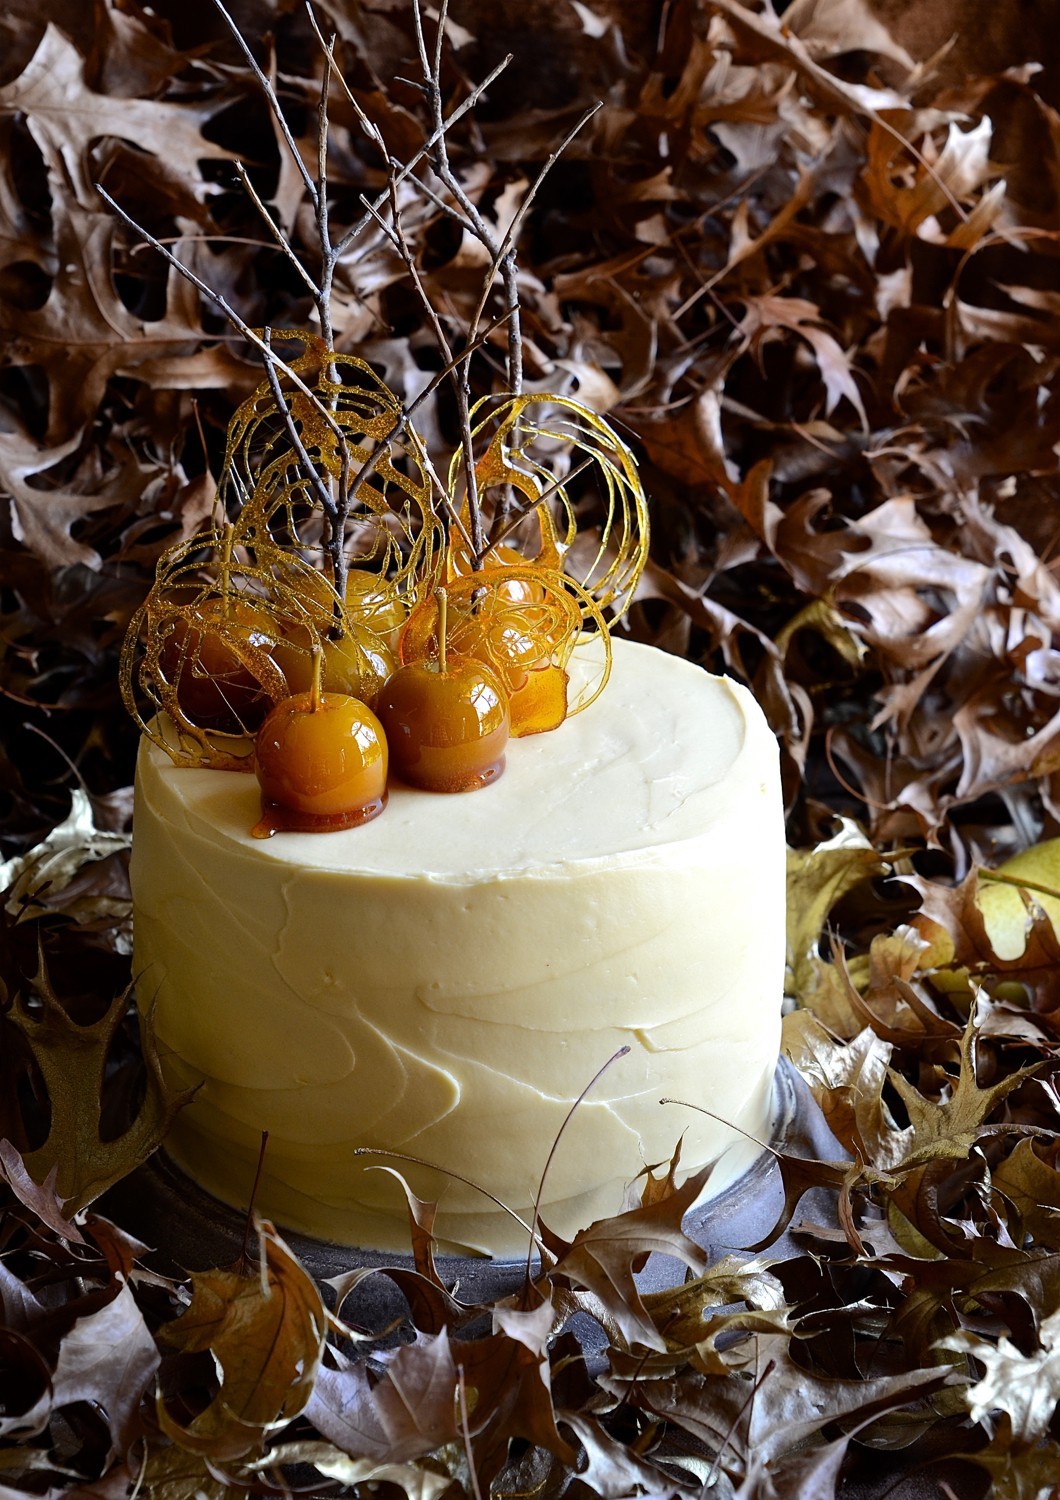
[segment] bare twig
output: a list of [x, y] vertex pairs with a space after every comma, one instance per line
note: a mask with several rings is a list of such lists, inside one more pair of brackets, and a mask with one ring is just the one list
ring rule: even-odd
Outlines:
[[282, 133], [292, 158], [302, 177], [304, 184], [315, 209], [317, 205], [317, 187], [303, 160], [283, 113], [271, 81], [262, 70], [231, 16], [220, 0], [213, 0], [214, 6], [227, 25], [235, 41], [256, 77]]
[[314, 405], [331, 428], [340, 444], [344, 441], [344, 435], [328, 411], [324, 408], [316, 394], [291, 367], [266, 344], [260, 335], [239, 316], [222, 295], [200, 278], [167, 247], [127, 213], [98, 182], [95, 189], [121, 219], [164, 257], [167, 262], [219, 309], [230, 324], [242, 337], [279, 371], [286, 375], [293, 383]]
[[[408, 430], [413, 411], [447, 378], [454, 386], [459, 419], [468, 521], [427, 457], [419, 454], [438, 509], [462, 535], [476, 569], [487, 551], [472, 450], [470, 362], [473, 354], [506, 323], [508, 387], [518, 394], [523, 376], [515, 240], [542, 179], [568, 141], [555, 150], [504, 234], [499, 236], [462, 184], [450, 163], [446, 134], [467, 113], [512, 61], [509, 54], [446, 116], [441, 87], [447, 4], [443, 1], [432, 48], [427, 49], [421, 0], [412, 0], [421, 76], [418, 85], [430, 111], [424, 144], [404, 165], [390, 155], [380, 128], [366, 115], [335, 61], [335, 36], [325, 39], [308, 0], [306, 8], [323, 55], [316, 124], [316, 176], [309, 170], [284, 116], [274, 83], [260, 67], [222, 0], [212, 0], [258, 82], [303, 183], [314, 212], [320, 259], [319, 280], [303, 263], [273, 212], [258, 193], [242, 163], [235, 170], [272, 238], [314, 299], [324, 353], [323, 374], [331, 390], [312, 389], [274, 350], [271, 329], [262, 338], [227, 301], [99, 189], [113, 210], [223, 313], [230, 325], [262, 356], [271, 397], [283, 421], [309, 493], [321, 507], [327, 531], [326, 544], [337, 592], [344, 593], [346, 525], [352, 503], [349, 443], [336, 415], [340, 396], [331, 307], [336, 266], [358, 235], [374, 220], [399, 252], [417, 293], [442, 358], [443, 369], [400, 412], [387, 436], [379, 441], [355, 479], [358, 492], [373, 478], [385, 456]], [[485, 246], [491, 262], [474, 320], [457, 349], [427, 292], [402, 220], [399, 187], [427, 160], [446, 196], [413, 176], [417, 190], [466, 228]], [[388, 164], [388, 186], [343, 233], [333, 242], [328, 197], [328, 100], [335, 79], [354, 108], [361, 127]], [[311, 460], [283, 382], [288, 381], [309, 400], [333, 433], [342, 468], [338, 476]], [[499, 274], [505, 287], [504, 311], [481, 333], [488, 298]], [[503, 522], [517, 508], [514, 498], [502, 499], [497, 514]], [[389, 205], [391, 224], [382, 216]], [[232, 482], [244, 487], [235, 473]]]
[[[316, 219], [321, 255], [321, 273], [318, 297], [318, 312], [323, 340], [329, 353], [334, 352], [334, 336], [331, 315], [331, 299], [336, 256], [330, 235], [327, 189], [328, 96], [333, 65], [334, 35], [324, 49], [324, 59], [318, 107], [317, 142], [317, 180]], [[334, 378], [334, 367], [329, 366], [329, 378]]]
[[[332, 562], [334, 588], [341, 598], [345, 591], [345, 566], [342, 525], [335, 499], [329, 487], [325, 484], [306, 451], [292, 413], [284, 395], [271, 359], [264, 362], [267, 376], [274, 402], [284, 418], [285, 425], [305, 477], [319, 500], [328, 524], [327, 550]], [[264, 341], [267, 349], [271, 349], [271, 331], [267, 326], [264, 331]]]
[[274, 239], [288, 260], [292, 264], [316, 301], [319, 294], [319, 289], [300, 260], [295, 254], [284, 234], [271, 215], [267, 206], [256, 191], [242, 162], [237, 162], [234, 167], [244, 189], [259, 212]]
[[[403, 166], [399, 175], [399, 183], [409, 177], [420, 163], [427, 159], [439, 140], [446, 132], [475, 106], [481, 97], [512, 61], [512, 55], [508, 54], [453, 112], [430, 134], [424, 144]], [[371, 212], [367, 213], [349, 227], [335, 246], [336, 256], [340, 258], [371, 221]], [[385, 190], [374, 200], [373, 207], [377, 212], [387, 204], [389, 192]], [[377, 130], [372, 138], [380, 141]], [[342, 80], [348, 94], [348, 88]]]

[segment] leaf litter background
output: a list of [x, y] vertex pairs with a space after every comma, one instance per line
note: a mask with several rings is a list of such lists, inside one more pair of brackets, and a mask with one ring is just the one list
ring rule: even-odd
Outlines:
[[[517, 60], [450, 150], [483, 210], [506, 224], [538, 166], [590, 101], [604, 107], [553, 168], [520, 249], [528, 389], [565, 390], [615, 420], [636, 447], [654, 509], [654, 556], [628, 623], [633, 634], [751, 683], [782, 743], [791, 854], [791, 994], [785, 1041], [842, 1147], [829, 1162], [780, 1161], [792, 1248], [710, 1264], [679, 1232], [689, 1194], [661, 1170], [636, 1185], [639, 1208], [560, 1245], [543, 1280], [481, 1319], [440, 1285], [430, 1253], [430, 1206], [411, 1204], [410, 1321], [388, 1343], [355, 1328], [355, 1286], [319, 1288], [267, 1226], [248, 1262], [170, 1282], [92, 1202], [158, 1143], [170, 1109], [132, 1041], [125, 872], [135, 734], [117, 699], [117, 647], [160, 551], [208, 518], [229, 413], [260, 377], [213, 311], [103, 210], [98, 181], [256, 324], [304, 325], [306, 298], [236, 184], [239, 158], [296, 242], [312, 239], [299, 188], [252, 80], [207, 0], [15, 0], [0, 19], [0, 430], [4, 877], [0, 1105], [0, 1497], [265, 1494], [781, 1496], [880, 1493], [914, 1474], [928, 1493], [1032, 1499], [1060, 1493], [1060, 1165], [1057, 1141], [1060, 941], [1037, 901], [1056, 888], [1060, 863], [1034, 857], [1003, 940], [985, 914], [983, 869], [1060, 831], [1059, 653], [1060, 78], [1047, 0], [1015, 6], [875, 0], [797, 0], [782, 14], [736, 0], [536, 0], [533, 6], [454, 3], [447, 87], [455, 101], [509, 50]], [[395, 254], [370, 234], [338, 279], [336, 335], [410, 398], [438, 366]], [[321, 24], [338, 32], [342, 69], [399, 158], [421, 144], [406, 0], [318, 1]], [[310, 141], [320, 58], [302, 7], [284, 0], [242, 0], [233, 14], [276, 79], [296, 137]], [[416, 247], [432, 297], [457, 330], [479, 288], [477, 253], [424, 206]], [[334, 218], [348, 218], [385, 176], [337, 95], [331, 112]], [[641, 1298], [631, 1276], [645, 1250], [662, 1245], [688, 1264], [684, 1286]], [[562, 1322], [579, 1307], [598, 1320], [606, 1356], [589, 1367]], [[439, 392], [422, 425], [436, 450], [452, 445], [452, 412]]]

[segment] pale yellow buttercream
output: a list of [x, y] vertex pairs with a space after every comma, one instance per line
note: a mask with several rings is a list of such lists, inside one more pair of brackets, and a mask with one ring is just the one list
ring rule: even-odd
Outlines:
[[[572, 1102], [619, 1047], [628, 1046], [573, 1114], [548, 1173], [542, 1218], [563, 1233], [621, 1206], [623, 1188], [645, 1164], [668, 1160], [681, 1135], [687, 1168], [724, 1155], [711, 1182], [721, 1185], [744, 1168], [768, 1129], [784, 961], [784, 844], [776, 742], [749, 692], [666, 654], [617, 640], [612, 678], [600, 700], [555, 732], [510, 743], [506, 773], [493, 786], [465, 795], [430, 794], [392, 784], [388, 809], [369, 825], [339, 833], [251, 838], [260, 800], [254, 777], [176, 767], [146, 740], [139, 755], [133, 855], [136, 961], [141, 1002], [154, 1002], [155, 1029], [174, 1083], [203, 1084], [167, 1142], [175, 1159], [211, 1192], [237, 1206], [248, 1199], [263, 1130], [270, 1132], [257, 1208], [286, 1227], [361, 1246], [407, 1248], [407, 1216], [400, 1184], [354, 1151], [364, 1145], [409, 1153], [461, 1174], [528, 1219], [543, 1166]], [[480, 1192], [441, 1172], [397, 1164], [422, 1196], [440, 1200], [439, 1231], [449, 1244], [496, 1254], [526, 1250], [526, 1233]], [[711, 1114], [658, 1102], [666, 1095], [704, 1106]]]

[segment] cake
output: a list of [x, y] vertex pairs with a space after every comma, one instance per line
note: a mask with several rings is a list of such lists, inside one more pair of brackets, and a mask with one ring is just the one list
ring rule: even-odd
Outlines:
[[345, 832], [251, 837], [261, 802], [253, 776], [176, 765], [146, 738], [138, 761], [132, 866], [137, 981], [173, 1085], [197, 1088], [165, 1146], [179, 1167], [226, 1204], [246, 1207], [265, 1130], [269, 1133], [255, 1206], [285, 1228], [363, 1248], [408, 1249], [408, 1215], [402, 1187], [382, 1165], [400, 1170], [420, 1197], [439, 1201], [438, 1235], [447, 1248], [498, 1256], [523, 1253], [541, 1172], [574, 1102], [613, 1058], [571, 1116], [547, 1174], [540, 1208], [544, 1222], [565, 1235], [618, 1208], [641, 1167], [668, 1161], [680, 1140], [682, 1171], [717, 1162], [708, 1189], [715, 1192], [745, 1171], [769, 1132], [784, 960], [784, 847], [777, 744], [750, 693], [667, 653], [617, 639], [607, 692], [553, 732], [510, 741], [505, 772], [495, 784], [457, 797], [414, 790], [392, 780], [385, 814]]

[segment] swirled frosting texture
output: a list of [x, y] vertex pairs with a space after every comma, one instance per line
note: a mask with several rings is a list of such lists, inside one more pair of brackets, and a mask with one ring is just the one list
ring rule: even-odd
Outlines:
[[[768, 1127], [784, 962], [784, 847], [777, 747], [752, 696], [680, 659], [619, 640], [607, 692], [555, 732], [510, 743], [506, 773], [493, 786], [459, 797], [392, 787], [387, 811], [372, 823], [342, 833], [251, 838], [260, 800], [253, 777], [175, 767], [147, 741], [139, 753], [133, 855], [136, 961], [141, 1002], [154, 1002], [155, 1027], [174, 1084], [202, 1084], [166, 1144], [179, 1164], [217, 1197], [241, 1207], [250, 1193], [263, 1130], [270, 1132], [257, 1207], [286, 1227], [364, 1247], [407, 1248], [407, 1215], [400, 1185], [357, 1147], [408, 1153], [460, 1174], [528, 1219], [544, 1162], [573, 1102], [611, 1055], [628, 1046], [573, 1113], [546, 1179], [541, 1215], [562, 1233], [621, 1207], [623, 1188], [645, 1164], [668, 1160], [680, 1136], [688, 1169], [719, 1157], [715, 1187], [743, 1171]], [[526, 1249], [526, 1232], [479, 1191], [439, 1171], [394, 1161], [422, 1196], [440, 1200], [439, 1233], [448, 1244], [497, 1255]], [[711, 1111], [661, 1104], [669, 1096]]]

